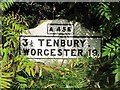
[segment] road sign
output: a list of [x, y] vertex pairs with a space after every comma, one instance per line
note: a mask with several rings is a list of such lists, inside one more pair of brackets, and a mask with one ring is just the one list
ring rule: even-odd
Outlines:
[[86, 55], [93, 58], [98, 57], [98, 59], [101, 55], [101, 34], [100, 36], [97, 32], [91, 31], [81, 26], [80, 23], [77, 22], [75, 23], [65, 20], [49, 20], [47, 21], [42, 23], [35, 28], [27, 30], [28, 34], [21, 34], [20, 39], [20, 47], [21, 51], [20, 53], [24, 55], [27, 55], [29, 59], [66, 59], [74, 59], [84, 57], [82, 56]]

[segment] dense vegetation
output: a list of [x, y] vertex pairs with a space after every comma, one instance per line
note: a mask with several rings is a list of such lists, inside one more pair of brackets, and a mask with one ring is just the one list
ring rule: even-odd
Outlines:
[[[2, 67], [0, 67], [2, 73], [0, 74], [1, 88], [2, 89], [9, 89], [7, 88], [15, 89], [36, 88], [80, 88], [85, 90], [89, 89], [94, 90], [100, 90], [105, 89], [112, 90], [116, 90], [120, 88], [120, 32], [120, 3], [106, 2], [91, 3], [75, 2], [53, 2], [49, 3], [45, 2], [44, 3], [38, 2], [40, 3], [34, 2], [28, 2], [22, 3], [14, 2], [10, 1], [12, 2], [0, 2], [3, 13], [2, 17], [0, 17], [2, 19], [2, 23], [0, 23], [2, 26], [2, 37], [3, 41], [2, 48], [0, 48], [1, 53], [2, 55], [2, 59], [0, 62], [2, 63]], [[19, 54], [18, 43], [19, 45], [19, 32], [25, 32], [26, 29], [35, 27], [39, 24], [40, 20], [53, 19], [59, 19], [59, 18], [71, 20], [80, 22], [83, 26], [91, 30], [97, 31], [101, 33], [102, 33], [103, 37], [102, 36], [103, 43], [102, 50], [103, 50], [101, 58], [95, 58], [95, 59], [84, 57], [78, 60], [71, 60], [69, 64], [65, 67], [61, 66], [56, 66], [52, 67], [39, 63], [35, 63], [28, 60], [26, 56], [20, 55]]]

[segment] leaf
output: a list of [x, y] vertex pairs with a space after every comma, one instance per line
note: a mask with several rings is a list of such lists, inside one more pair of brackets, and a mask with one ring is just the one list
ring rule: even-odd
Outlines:
[[12, 81], [12, 80], [11, 76], [12, 78], [11, 74], [13, 73], [6, 73], [2, 72], [2, 75], [0, 79], [1, 83], [1, 85], [3, 89], [10, 88], [11, 83]]
[[1, 82], [2, 84], [1, 85], [3, 89], [8, 88], [10, 88], [10, 83], [8, 82], [3, 81]]
[[9, 41], [7, 41], [4, 45], [4, 47], [8, 46], [9, 45]]
[[43, 76], [42, 75], [42, 68], [40, 68], [39, 77]]
[[[3, 50], [4, 49], [0, 48], [0, 53], [3, 57]], [[0, 47], [1, 47], [1, 46], [0, 45]]]
[[111, 45], [113, 44], [107, 43], [106, 44], [107, 46], [111, 48], [115, 48], [115, 46]]
[[30, 77], [30, 69], [27, 65], [25, 69], [25, 70], [28, 74]]
[[8, 58], [8, 53], [6, 49], [3, 50], [5, 51], [4, 54], [2, 62], [3, 67], [6, 62]]
[[120, 18], [118, 18], [115, 22], [116, 26], [118, 24], [120, 24]]
[[13, 40], [14, 48], [17, 49], [18, 48], [18, 44], [14, 41]]
[[107, 20], [110, 20], [110, 15], [109, 17], [108, 13], [105, 13], [105, 18], [106, 16]]
[[12, 76], [13, 72], [9, 73], [6, 73], [2, 72], [2, 78], [7, 78], [14, 77]]
[[67, 68], [63, 68], [67, 71], [71, 71]]
[[19, 82], [23, 83], [24, 82], [25, 83], [26, 82], [26, 78], [22, 77], [24, 76], [17, 75], [16, 78]]
[[47, 66], [46, 66], [41, 67], [47, 71], [51, 72], [55, 71], [51, 68]]
[[102, 55], [103, 57], [108, 55], [110, 52], [110, 50], [108, 49], [103, 49], [105, 50]]
[[100, 20], [103, 16], [109, 21], [111, 17], [111, 11], [109, 7], [109, 4], [107, 3], [99, 3], [97, 7], [98, 7], [98, 13], [96, 14], [97, 18], [99, 15]]
[[120, 65], [119, 68], [116, 69], [111, 73], [115, 74], [115, 82], [116, 82], [120, 81]]
[[30, 68], [32, 76], [34, 77], [36, 73], [36, 71], [31, 68]]
[[19, 70], [24, 69], [22, 68], [23, 62], [21, 61], [18, 66], [17, 69], [17, 71], [21, 71]]
[[12, 0], [8, 2], [1, 2], [2, 6], [1, 4], [2, 8], [1, 6], [2, 10], [3, 11], [4, 11], [8, 9], [8, 7], [9, 9], [11, 5], [12, 6], [14, 2], [14, 0]]
[[45, 88], [51, 87], [57, 84], [50, 84], [44, 87]]
[[4, 78], [2, 78], [2, 83], [4, 81], [8, 82], [12, 82], [12, 79]]
[[48, 21], [49, 20], [40, 20], [40, 24]]
[[115, 76], [115, 82], [116, 82], [120, 81], [120, 73], [117, 73]]
[[34, 84], [34, 80], [31, 80], [29, 87], [29, 88]]
[[20, 84], [20, 89], [25, 90], [25, 88], [29, 87], [26, 85], [28, 84]]

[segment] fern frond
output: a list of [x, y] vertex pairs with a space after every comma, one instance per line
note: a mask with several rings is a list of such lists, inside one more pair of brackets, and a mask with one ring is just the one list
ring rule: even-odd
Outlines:
[[112, 57], [119, 53], [120, 52], [119, 48], [120, 50], [120, 37], [116, 37], [118, 38], [114, 38], [111, 42], [110, 40], [110, 43], [106, 43], [106, 44], [103, 49], [103, 57], [106, 56], [111, 57], [112, 55]]
[[106, 46], [104, 46], [103, 51], [104, 49], [103, 56], [114, 57], [115, 58], [112, 64], [113, 66], [111, 67], [115, 69], [113, 72], [114, 75], [115, 73], [115, 82], [116, 82], [120, 81], [120, 37], [116, 37], [118, 38], [114, 38], [110, 43], [106, 43]]
[[108, 20], [110, 20], [112, 16], [111, 13], [111, 9], [109, 7], [109, 3], [105, 3], [101, 2], [102, 3], [99, 3], [97, 7], [98, 9], [98, 11], [97, 16], [101, 19], [103, 17], [104, 17]]
[[0, 8], [3, 10], [1, 11], [5, 11], [9, 8], [14, 4], [15, 0], [2, 0], [1, 4], [0, 2], [1, 7]]
[[7, 37], [6, 38], [6, 42], [7, 41], [4, 45], [5, 46], [9, 46], [13, 44], [14, 48], [17, 49], [18, 48], [19, 40], [19, 33], [21, 32], [25, 32], [25, 28], [26, 30], [28, 25], [27, 22], [25, 22], [24, 18], [20, 15], [12, 13], [13, 14], [9, 14], [7, 15], [2, 17], [2, 28], [3, 36]]
[[[15, 30], [18, 34], [20, 32], [18, 31], [22, 31], [26, 29], [27, 29], [28, 24], [27, 23], [23, 17], [23, 16], [16, 14], [18, 13], [14, 14], [12, 11], [12, 15], [10, 14], [7, 15], [2, 17], [2, 23], [3, 21], [2, 25], [3, 27], [3, 33], [5, 30], [4, 29], [7, 28], [7, 29], [11, 29], [13, 33]], [[5, 28], [4, 27], [5, 25]], [[9, 31], [10, 31], [11, 30], [9, 30]]]
[[1, 83], [1, 87], [0, 88], [2, 89], [6, 89], [10, 88], [10, 86], [12, 82], [12, 74], [14, 73], [10, 73], [2, 72], [1, 78], [0, 79]]

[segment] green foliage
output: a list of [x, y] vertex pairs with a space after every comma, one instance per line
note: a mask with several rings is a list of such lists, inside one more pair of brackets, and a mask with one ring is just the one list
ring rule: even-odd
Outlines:
[[[120, 13], [120, 4], [118, 3], [102, 3], [104, 2], [96, 3], [81, 3], [75, 2], [66, 3], [62, 2], [56, 3], [58, 2], [52, 3], [39, 3], [35, 2], [23, 3], [16, 3], [15, 4], [13, 0], [10, 0], [10, 2], [2, 2], [0, 3], [2, 7], [1, 8], [4, 13], [3, 17], [0, 17], [2, 19], [2, 23], [1, 22], [0, 25], [2, 24], [3, 46], [3, 48], [0, 48], [2, 56], [2, 67], [0, 67], [2, 71], [0, 80], [2, 84], [1, 85], [1, 89], [18, 89], [16, 90], [28, 88], [32, 89], [39, 88], [72, 88], [89, 89], [96, 90], [107, 88], [111, 90], [112, 86], [114, 90], [117, 84], [119, 85], [116, 87], [119, 87], [120, 75], [120, 37], [117, 37], [119, 35]], [[29, 23], [30, 27], [35, 27], [39, 22], [42, 19], [46, 20], [47, 19], [54, 19], [56, 18], [64, 18], [70, 20], [81, 22], [82, 25], [89, 29], [98, 31], [99, 30], [103, 35], [103, 40], [107, 40], [102, 44], [106, 44], [105, 45], [103, 49], [103, 58], [97, 59], [93, 59], [85, 57], [82, 58], [77, 60], [71, 60], [70, 64], [69, 65], [65, 67], [61, 67], [57, 66], [55, 67], [51, 67], [29, 61], [26, 56], [20, 55], [18, 55], [19, 49], [18, 45], [19, 43], [19, 33], [21, 32], [25, 32], [25, 29], [27, 29]], [[111, 79], [111, 71], [115, 76]], [[114, 79], [115, 77], [115, 83], [113, 86], [113, 82], [110, 81]], [[114, 36], [115, 37], [112, 41], [111, 38]], [[16, 13], [13, 12], [18, 12]], [[34, 12], [32, 13], [29, 12]], [[110, 42], [108, 41], [111, 40]]]
[[[7, 15], [2, 17], [2, 22], [3, 20], [2, 27], [3, 36], [6, 37], [6, 41], [7, 41], [4, 45], [4, 47], [8, 47], [7, 46], [11, 47], [12, 43], [15, 49], [19, 48], [18, 47], [19, 41], [19, 33], [22, 31], [26, 32], [23, 30], [28, 28], [25, 26], [26, 24], [25, 22], [25, 25], [20, 24], [22, 23], [20, 22], [24, 23], [23, 19], [21, 19], [21, 17], [16, 14], [15, 13], [15, 16], [13, 12], [12, 15]], [[19, 23], [18, 21], [19, 19]]]
[[110, 40], [110, 43], [106, 43], [106, 47], [105, 45], [103, 49], [104, 50], [103, 54], [103, 58], [104, 56], [108, 56], [108, 58], [114, 60], [112, 64], [113, 64], [112, 68], [116, 69], [113, 71], [113, 74], [115, 74], [115, 82], [116, 82], [120, 81], [120, 37], [116, 37], [118, 38], [114, 38], [111, 42]]
[[0, 76], [1, 78], [0, 77], [1, 83], [1, 89], [5, 88], [3, 89], [7, 88], [10, 88], [10, 86], [12, 82], [12, 73], [11, 72], [9, 73], [2, 72], [2, 75]]
[[[114, 75], [115, 73], [115, 82], [116, 84], [119, 80], [120, 82], [120, 57], [117, 57], [113, 63], [112, 62], [113, 66], [111, 67], [115, 69], [113, 72]], [[119, 54], [120, 54], [120, 53], [119, 52]]]
[[105, 56], [112, 57], [116, 55], [117, 56], [119, 56], [120, 50], [120, 46], [119, 48], [120, 44], [120, 37], [116, 37], [118, 38], [114, 38], [110, 43], [106, 43], [106, 47], [105, 45], [103, 49], [104, 50], [103, 54], [103, 58]]
[[[95, 13], [99, 13], [95, 16], [99, 17], [99, 18], [102, 22], [99, 27], [99, 31], [103, 34], [103, 39], [106, 40], [110, 40], [112, 41], [109, 41], [109, 43], [104, 42], [106, 43], [103, 49], [103, 51], [102, 56], [107, 58], [104, 59], [107, 59], [112, 66], [113, 75], [114, 73], [115, 75], [115, 82], [116, 84], [119, 80], [120, 82], [120, 74], [119, 72], [120, 66], [119, 62], [120, 58], [119, 59], [120, 51], [120, 38], [118, 34], [116, 34], [120, 32], [119, 31], [120, 13], [118, 9], [119, 7], [119, 3], [106, 3], [102, 2], [97, 5], [98, 9], [96, 10], [97, 12]], [[117, 37], [113, 39], [111, 40], [111, 38], [113, 37]]]
[[5, 11], [13, 5], [15, 0], [8, 0], [10, 1], [6, 0], [2, 0], [0, 3], [0, 7], [1, 6], [0, 8], [3, 10], [1, 11]]
[[[31, 88], [48, 88], [46, 89], [50, 88], [54, 89], [55, 88], [77, 88], [82, 89], [86, 88], [86, 90], [89, 85], [89, 80], [88, 76], [91, 75], [90, 73], [91, 69], [92, 61], [90, 60], [93, 60], [86, 57], [78, 60], [74, 59], [76, 60], [71, 60], [68, 65], [64, 67], [57, 66], [49, 67], [51, 66], [46, 66], [44, 65], [40, 66], [41, 70], [40, 71], [39, 76], [40, 77], [36, 76], [36, 79], [34, 83]], [[89, 72], [89, 75], [88, 74]]]
[[118, 17], [118, 18], [115, 22], [114, 20], [115, 25], [119, 25], [120, 23], [120, 17]]
[[95, 13], [96, 13], [96, 17], [100, 18], [99, 19], [99, 22], [101, 22], [99, 26], [99, 31], [103, 34], [103, 38], [107, 40], [108, 39], [110, 39], [113, 35], [116, 36], [114, 34], [118, 32], [119, 34], [119, 25], [118, 27], [120, 20], [120, 11], [117, 9], [120, 8], [119, 5], [119, 3], [113, 3], [101, 2], [96, 6], [98, 7], [94, 9]]
[[[1, 85], [1, 89], [6, 89], [11, 88], [12, 84], [16, 82], [16, 84], [15, 84], [18, 88], [18, 89], [20, 88], [27, 87], [27, 83], [25, 79], [22, 75], [20, 77], [19, 73], [27, 66], [33, 67], [32, 62], [28, 61], [26, 57], [27, 56], [24, 56], [18, 55], [19, 51], [18, 50], [19, 46], [18, 48], [19, 40], [19, 33], [24, 31], [24, 33], [26, 28], [27, 30], [27, 26], [28, 26], [26, 22], [25, 22], [23, 17], [17, 14], [14, 14], [12, 11], [12, 14], [4, 15], [2, 18], [2, 32], [4, 33], [2, 33], [4, 42], [3, 47], [1, 50], [1, 53], [3, 57], [2, 60], [2, 66], [1, 68], [2, 72], [0, 80], [2, 84]], [[2, 2], [2, 10], [4, 11], [8, 9], [9, 7], [13, 5], [13, 2]], [[29, 62], [31, 63], [28, 63]]]
[[103, 16], [104, 17], [108, 20], [112, 19], [111, 18], [111, 9], [109, 8], [110, 4], [108, 3], [104, 3], [102, 2], [98, 4], [98, 12], [96, 16], [99, 16], [100, 20]]
[[[111, 24], [110, 20], [112, 19], [112, 15], [110, 7], [110, 3], [106, 3], [102, 2], [98, 4], [97, 7], [99, 9], [95, 10], [97, 18], [98, 17], [101, 21], [102, 19], [102, 22], [99, 27], [99, 31], [103, 34], [105, 33], [103, 32], [107, 32], [107, 34], [110, 34], [111, 28]], [[102, 38], [109, 38], [106, 36], [104, 37]]]
[[[27, 86], [29, 86], [29, 82], [27, 80], [23, 75], [19, 75], [20, 72], [24, 71], [24, 69], [27, 69], [25, 68], [30, 67], [31, 69], [32, 75], [36, 74], [33, 72], [34, 63], [29, 61], [26, 56], [22, 56], [22, 55], [15, 56], [11, 59], [9, 59], [9, 57], [10, 53], [7, 53], [7, 55], [5, 49], [4, 50], [2, 50], [5, 51], [4, 53], [3, 51], [3, 53], [4, 58], [2, 60], [2, 69], [1, 67], [2, 73], [1, 80], [2, 86], [1, 88], [3, 89], [12, 88], [10, 87], [19, 89], [23, 88], [23, 86], [29, 87]], [[26, 76], [28, 74], [30, 76], [26, 70], [26, 74], [25, 72]], [[8, 48], [6, 49], [8, 50], [10, 49]]]

